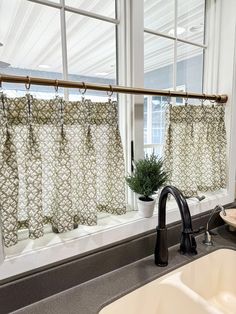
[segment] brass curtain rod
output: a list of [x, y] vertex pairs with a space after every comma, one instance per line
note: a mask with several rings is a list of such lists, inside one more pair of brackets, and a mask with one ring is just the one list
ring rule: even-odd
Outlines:
[[29, 89], [30, 85], [36, 85], [53, 86], [58, 89], [58, 87], [70, 88], [74, 88], [88, 90], [106, 91], [111, 93], [115, 92], [120, 93], [142, 95], [164, 96], [171, 97], [189, 98], [197, 99], [210, 100], [222, 103], [226, 103], [228, 99], [228, 95], [221, 95], [203, 94], [188, 92], [189, 93], [176, 91], [160, 90], [148, 89], [142, 88], [121, 86], [115, 85], [102, 85], [93, 83], [89, 83], [72, 81], [64, 80], [50, 79], [35, 77], [7, 75], [0, 75], [0, 82], [15, 83], [22, 83], [27, 85], [25, 86]]

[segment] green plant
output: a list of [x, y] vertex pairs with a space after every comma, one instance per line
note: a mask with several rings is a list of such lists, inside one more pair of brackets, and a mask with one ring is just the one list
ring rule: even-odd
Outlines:
[[150, 156], [146, 155], [144, 159], [141, 159], [137, 161], [134, 161], [134, 165], [135, 165], [133, 174], [126, 177], [125, 178], [128, 185], [133, 192], [143, 195], [143, 201], [150, 201], [150, 196], [156, 192], [161, 186], [167, 182], [168, 178], [168, 174], [163, 169], [163, 163], [162, 159], [157, 157], [153, 152]]

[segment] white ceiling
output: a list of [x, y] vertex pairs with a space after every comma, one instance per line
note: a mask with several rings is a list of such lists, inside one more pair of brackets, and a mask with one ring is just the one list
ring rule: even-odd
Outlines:
[[[60, 10], [53, 8], [33, 3], [26, 0], [0, 0], [0, 41], [3, 45], [0, 49], [0, 61], [10, 63], [12, 67], [62, 73], [61, 33], [60, 26]], [[100, 76], [106, 78], [115, 78], [115, 62], [115, 25], [89, 18], [73, 13], [66, 12], [67, 38], [68, 62], [69, 73], [90, 76]], [[174, 26], [173, 0], [145, 0], [145, 27], [160, 31], [167, 34]], [[157, 38], [145, 33], [145, 71], [150, 71], [172, 63], [174, 54], [173, 41], [162, 38]], [[184, 27], [185, 31], [181, 36], [185, 39], [201, 43], [203, 35], [201, 31], [194, 33], [189, 30], [193, 26], [200, 26], [203, 22], [203, 6], [204, 0], [179, 0], [178, 26]], [[66, 0], [68, 5], [91, 11], [111, 17], [114, 17], [115, 0], [95, 0], [91, 1], [81, 0]], [[179, 44], [178, 55], [179, 60], [200, 54], [202, 49], [192, 46], [186, 50], [186, 44]], [[40, 69], [39, 65], [46, 65], [50, 68]], [[101, 76], [104, 71], [107, 75]]]

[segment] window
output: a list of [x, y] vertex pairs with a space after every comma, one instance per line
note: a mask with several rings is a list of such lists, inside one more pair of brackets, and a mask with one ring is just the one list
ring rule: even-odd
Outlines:
[[[211, 28], [210, 33], [211, 46], [207, 50], [204, 42], [205, 24], [205, 1], [201, 0], [135, 0], [133, 8], [130, 0], [93, 0], [89, 1], [75, 0], [11, 0], [13, 1], [1, 0], [0, 19], [0, 58], [0, 73], [51, 77], [111, 84], [118, 81], [116, 72], [119, 72], [119, 84], [132, 86], [132, 62], [135, 61], [134, 67], [142, 67], [144, 62], [144, 71], [136, 71], [137, 87], [141, 85], [144, 78], [146, 88], [202, 92], [203, 65], [204, 55], [215, 62], [205, 62], [207, 68], [209, 93], [225, 92], [233, 99], [232, 91], [235, 90], [232, 79], [233, 74], [233, 53], [234, 41], [233, 32], [227, 36], [228, 26], [232, 30], [233, 23], [227, 23], [228, 16], [232, 17], [235, 10], [235, 4], [215, 1], [207, 1], [207, 21]], [[21, 243], [18, 247], [18, 251], [8, 248], [4, 253], [8, 258], [4, 262], [4, 278], [38, 267], [96, 249], [155, 228], [157, 220], [156, 216], [144, 222], [134, 211], [130, 211], [124, 216], [115, 217], [112, 223], [109, 215], [104, 215], [97, 226], [79, 228], [64, 234], [56, 235], [52, 238], [51, 230], [39, 241], [26, 242], [24, 234], [20, 234]], [[154, 150], [156, 154], [162, 155], [164, 128], [164, 104], [169, 100], [164, 97], [144, 97], [144, 114], [135, 116], [137, 128], [142, 134], [144, 125], [144, 142], [139, 135], [138, 140], [145, 144], [145, 151], [150, 153]], [[234, 179], [234, 163], [229, 163], [229, 187], [225, 194], [210, 195], [199, 205], [193, 200], [188, 201], [193, 215], [208, 210], [220, 202], [224, 204], [232, 201], [232, 183]], [[123, 122], [126, 128], [133, 132], [132, 109], [134, 96], [120, 95], [120, 106], [126, 118]], [[50, 87], [31, 86], [31, 90], [39, 97], [54, 97], [54, 90]], [[24, 85], [3, 84], [12, 96], [26, 94]], [[167, 219], [167, 223], [179, 220], [179, 214], [174, 205], [169, 201]], [[131, 49], [130, 41], [137, 39], [134, 33], [141, 40], [140, 51], [136, 52]], [[124, 134], [126, 149], [130, 147], [133, 134]], [[232, 127], [229, 121], [233, 112], [230, 102], [227, 109], [228, 129]], [[68, 94], [70, 99], [78, 99], [80, 91], [70, 90]], [[219, 45], [219, 31], [212, 32], [215, 27], [223, 32], [224, 45]], [[89, 97], [101, 100], [108, 96], [92, 92]], [[139, 14], [133, 27], [129, 27], [132, 22], [131, 14]], [[141, 96], [137, 103], [141, 113], [143, 109]], [[124, 62], [117, 63], [117, 51]], [[16, 259], [19, 265], [17, 269], [11, 266]], [[102, 53], [108, 62], [103, 62], [99, 59]], [[0, 248], [0, 261], [4, 261], [4, 255]], [[171, 99], [177, 103], [182, 103], [184, 99]], [[36, 259], [34, 254], [36, 250], [41, 250]], [[144, 38], [144, 59], [142, 54], [143, 40]], [[235, 133], [233, 129], [229, 136]], [[142, 25], [144, 20], [144, 34]], [[131, 164], [128, 157], [127, 164]]]
[[[94, 82], [108, 84], [117, 84], [117, 51], [116, 36], [118, 20], [116, 18], [116, 0], [104, 1], [56, 0], [49, 2], [29, 0], [16, 0], [10, 1], [2, 0], [0, 14], [0, 48], [0, 72], [5, 74], [24, 75], [57, 79], [63, 78], [77, 81]], [[41, 98], [52, 98], [55, 93], [52, 87], [41, 86], [31, 86], [31, 94]], [[4, 89], [12, 96], [25, 95], [25, 86], [17, 84], [4, 84]], [[86, 93], [92, 100], [101, 101], [107, 100], [106, 93], [91, 91]], [[72, 100], [77, 100], [80, 95], [78, 90], [69, 90], [69, 97]], [[63, 97], [63, 88], [58, 91]], [[68, 91], [65, 89], [65, 96], [68, 96]]]
[[[192, 0], [188, 1], [178, 0], [157, 1], [151, 0], [144, 0], [144, 84], [146, 88], [189, 91], [201, 93], [203, 89], [203, 78], [204, 52], [206, 48], [204, 44], [205, 8], [205, 0]], [[165, 104], [168, 100], [164, 97], [146, 97], [144, 109], [144, 124], [149, 126], [144, 129], [144, 151], [149, 154], [154, 151], [155, 154], [162, 155], [165, 123], [164, 116]], [[171, 99], [177, 103], [183, 103], [183, 99]]]

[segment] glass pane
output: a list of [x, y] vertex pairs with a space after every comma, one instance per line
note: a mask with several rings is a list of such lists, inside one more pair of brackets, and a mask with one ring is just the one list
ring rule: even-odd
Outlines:
[[178, 0], [178, 19], [177, 36], [186, 40], [203, 44], [204, 42], [204, 24], [205, 16], [204, 18], [205, 12], [205, 0]]
[[145, 0], [144, 3], [144, 27], [150, 29], [173, 36], [174, 36], [174, 28], [175, 4], [175, 0], [158, 0], [160, 1], [152, 0]]
[[[144, 34], [145, 43], [144, 47], [145, 83], [145, 88], [162, 89], [173, 89], [173, 71], [174, 49], [174, 41], [172, 40], [148, 34]], [[151, 97], [150, 96], [146, 98], [150, 100], [150, 106], [144, 106], [144, 118], [146, 119], [145, 124], [146, 128], [144, 130], [144, 144], [148, 144], [148, 147], [145, 147], [145, 152], [149, 154], [153, 152], [161, 157], [164, 141], [165, 114], [164, 113], [165, 110], [163, 104], [166, 104], [166, 97], [155, 96]]]
[[[0, 40], [2, 44], [0, 48], [0, 72], [7, 74], [36, 76], [57, 79], [62, 77], [62, 54], [61, 41], [60, 18], [60, 10], [48, 6], [37, 4], [24, 0], [15, 1], [1, 0], [0, 21]], [[39, 92], [46, 95], [55, 94], [52, 87], [37, 86], [32, 85], [30, 92]], [[25, 91], [25, 86], [18, 84], [4, 84], [4, 87], [15, 96], [17, 90]], [[18, 92], [18, 95], [22, 93]]]
[[[66, 17], [68, 64], [69, 79], [73, 80], [89, 82], [94, 82], [104, 84], [116, 84], [116, 26], [110, 23], [86, 17], [73, 13], [67, 12]], [[87, 91], [86, 95], [95, 95], [108, 98], [107, 97], [106, 93], [101, 93], [94, 91]], [[76, 95], [76, 89], [70, 92], [71, 100], [72, 94]]]
[[182, 89], [188, 92], [193, 92], [202, 93], [202, 88], [203, 66], [203, 49], [195, 46], [179, 42], [177, 46], [177, 86], [182, 86]]
[[145, 87], [149, 88], [160, 89], [173, 89], [173, 71], [174, 49], [174, 41], [170, 39], [163, 38], [161, 37], [148, 34], [144, 34], [144, 57], [145, 79]]
[[144, 149], [145, 153], [150, 154], [153, 152], [161, 157], [163, 148], [164, 140], [165, 118], [165, 109], [163, 105], [166, 101], [165, 97], [155, 96], [146, 96], [145, 98], [150, 103], [147, 107], [144, 102]]
[[90, 1], [84, 0], [66, 0], [66, 5], [91, 12], [103, 15], [104, 16], [111, 17], [115, 18], [115, 0], [88, 0]]
[[153, 153], [158, 156], [160, 156], [158, 157], [162, 156], [163, 150], [163, 146], [161, 145], [152, 145], [152, 147], [144, 147], [144, 154], [151, 155]]

